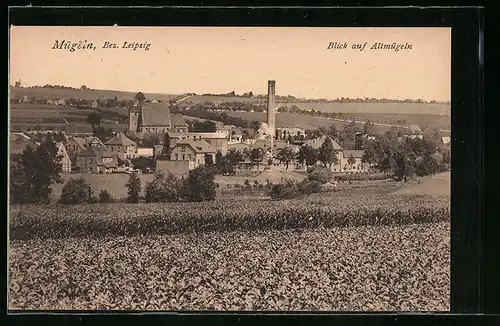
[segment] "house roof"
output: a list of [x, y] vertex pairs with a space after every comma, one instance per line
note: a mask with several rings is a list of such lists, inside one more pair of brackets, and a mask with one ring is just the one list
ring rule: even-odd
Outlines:
[[185, 137], [190, 138], [194, 136], [199, 137], [206, 139], [222, 139], [227, 138], [225, 134], [224, 133], [216, 132], [186, 132], [188, 133], [182, 132], [167, 132], [168, 136], [172, 138], [183, 138]]
[[88, 148], [79, 153], [78, 156], [95, 156], [99, 158], [106, 157], [113, 157], [114, 155], [113, 153], [109, 151], [105, 148], [89, 147]]
[[187, 124], [184, 119], [182, 114], [171, 114], [171, 125], [174, 126], [187, 126]]
[[249, 150], [251, 146], [249, 144], [241, 143], [236, 143], [234, 144], [228, 144], [228, 150], [232, 149], [239, 150], [244, 150], [245, 148]]
[[132, 145], [132, 146], [136, 146], [136, 143], [130, 139], [126, 137], [123, 133], [118, 133], [116, 136], [105, 143], [106, 145], [119, 146], [123, 146], [121, 147]]
[[334, 150], [341, 150], [342, 148], [334, 139], [328, 136], [322, 136], [318, 138], [310, 140], [308, 140], [303, 144], [304, 146], [306, 145], [310, 146], [315, 149], [319, 149], [328, 137], [329, 138], [330, 138], [332, 142]]
[[355, 158], [359, 158], [361, 159], [364, 153], [364, 150], [343, 150], [343, 157], [346, 158], [351, 157], [351, 156]]
[[141, 109], [142, 113], [142, 126], [171, 126], [171, 119], [170, 108], [164, 103], [154, 103], [148, 102], [143, 104]]
[[209, 143], [203, 140], [196, 140], [186, 139], [182, 139], [178, 141], [174, 147], [175, 148], [180, 145], [187, 145], [191, 147], [196, 153], [214, 153], [215, 151]]

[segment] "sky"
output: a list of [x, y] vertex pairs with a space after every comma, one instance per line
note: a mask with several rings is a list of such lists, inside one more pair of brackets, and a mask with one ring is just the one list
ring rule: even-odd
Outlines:
[[[384, 28], [264, 27], [89, 27], [10, 26], [10, 85], [21, 78], [23, 86], [43, 85], [47, 84], [77, 87], [84, 85], [94, 89], [173, 94], [192, 93], [226, 93], [234, 91], [239, 94], [251, 91], [255, 94], [267, 94], [267, 80], [276, 80], [276, 94], [291, 95], [302, 98], [364, 98], [415, 99], [449, 101], [451, 94], [451, 28]], [[73, 42], [84, 41], [95, 44], [96, 50], [75, 50], [53, 49], [56, 40]], [[411, 50], [373, 50], [369, 48], [376, 42], [411, 44]], [[150, 43], [149, 50], [122, 48], [124, 42]], [[347, 43], [347, 49], [327, 49], [330, 42]], [[352, 49], [352, 45], [368, 42], [364, 50]], [[106, 41], [117, 44], [118, 48], [102, 48]]]

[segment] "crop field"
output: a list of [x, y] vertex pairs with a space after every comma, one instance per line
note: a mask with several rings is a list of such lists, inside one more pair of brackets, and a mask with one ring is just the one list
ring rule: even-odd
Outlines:
[[[116, 97], [120, 100], [132, 100], [139, 90], [136, 92], [129, 92], [110, 90], [90, 90], [43, 88], [20, 88], [10, 87], [10, 97], [18, 97], [22, 98], [25, 96], [31, 97], [56, 98], [80, 98], [85, 100], [108, 99]], [[155, 99], [168, 102], [169, 100], [177, 98], [180, 95], [172, 94], [148, 93], [144, 93], [146, 99]]]
[[[374, 113], [397, 114], [418, 114], [441, 115], [450, 115], [450, 104], [412, 103], [322, 103], [298, 102], [296, 103], [282, 103], [282, 106], [286, 106], [290, 107], [294, 105], [301, 109], [307, 110], [312, 109], [325, 112], [350, 113]], [[186, 98], [183, 102], [197, 104], [203, 104], [207, 102], [221, 104], [231, 102], [240, 102], [266, 105], [268, 100], [264, 99], [236, 97], [208, 96], [197, 95]]]
[[[362, 187], [282, 201], [274, 201], [269, 199], [220, 196], [213, 202], [191, 203], [60, 205], [13, 205], [10, 210], [9, 309], [104, 309], [185, 310], [378, 311], [388, 310], [407, 311], [449, 311], [450, 281], [450, 201], [449, 188], [441, 193], [426, 194], [427, 188], [450, 179], [448, 174], [441, 174], [404, 187], [387, 184], [387, 189]], [[401, 189], [417, 189], [408, 194], [401, 193]]]
[[336, 228], [295, 231], [221, 232], [194, 234], [118, 237], [15, 240], [11, 242], [9, 254], [9, 309], [33, 309], [168, 310], [351, 311], [448, 311], [450, 298], [450, 227], [448, 222], [418, 225]]

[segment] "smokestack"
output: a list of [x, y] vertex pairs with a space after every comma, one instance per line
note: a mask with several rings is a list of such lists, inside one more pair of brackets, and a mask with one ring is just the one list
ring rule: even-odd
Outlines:
[[268, 83], [268, 97], [267, 118], [267, 123], [269, 128], [274, 132], [275, 126], [275, 81], [273, 80], [269, 80]]

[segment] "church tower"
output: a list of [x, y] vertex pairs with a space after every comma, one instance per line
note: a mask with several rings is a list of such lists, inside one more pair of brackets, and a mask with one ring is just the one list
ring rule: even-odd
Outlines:
[[140, 106], [141, 104], [136, 102], [133, 106], [129, 108], [128, 123], [128, 130], [132, 132], [138, 132], [139, 130], [139, 126]]

